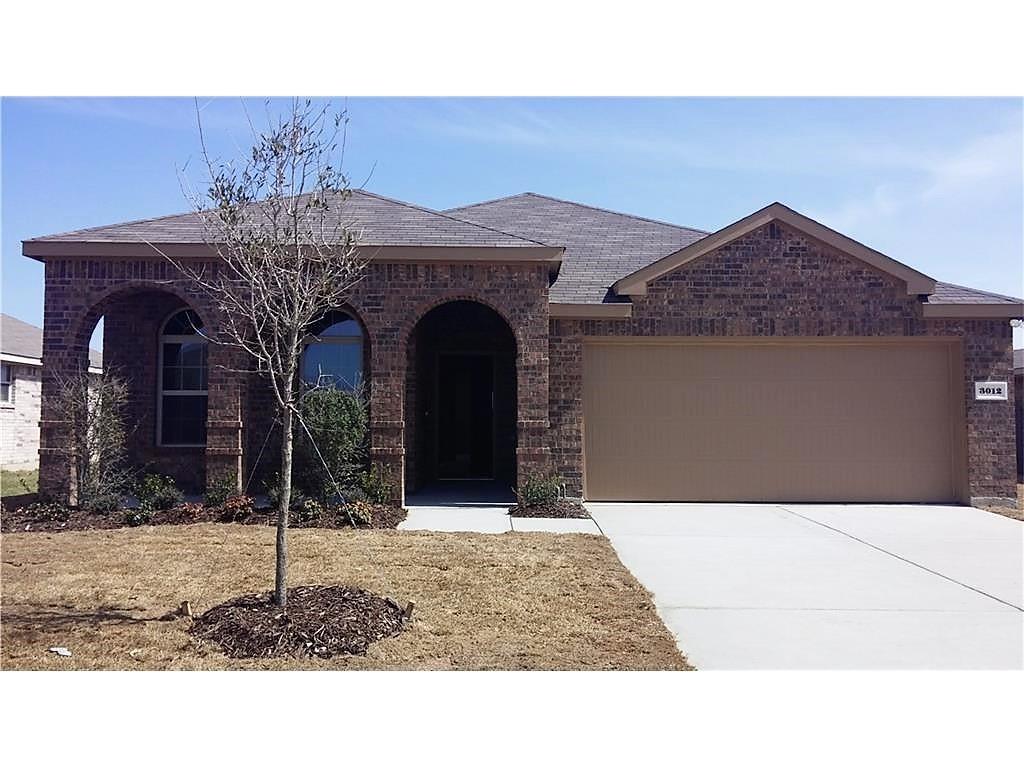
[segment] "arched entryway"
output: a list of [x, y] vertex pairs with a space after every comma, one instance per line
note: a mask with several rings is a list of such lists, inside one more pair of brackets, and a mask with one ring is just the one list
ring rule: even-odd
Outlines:
[[122, 414], [126, 432], [126, 452], [134, 470], [171, 475], [186, 492], [202, 492], [206, 480], [208, 433], [208, 395], [211, 370], [203, 328], [204, 318], [181, 293], [161, 286], [141, 284], [120, 286], [100, 295], [64, 324], [47, 319], [43, 352], [46, 363], [42, 394], [40, 486], [58, 498], [74, 494], [66, 451], [59, 449], [67, 440], [64, 423], [55, 418], [54, 403], [59, 380], [86, 370], [91, 357], [90, 346], [102, 347], [102, 370], [126, 382], [127, 400]]
[[494, 309], [473, 300], [454, 300], [433, 308], [417, 322], [408, 343], [405, 416], [406, 444], [406, 484], [410, 490], [420, 489], [436, 481], [461, 480], [492, 481], [508, 489], [516, 485], [516, 430], [517, 408], [516, 364], [517, 346], [515, 336], [506, 321]]

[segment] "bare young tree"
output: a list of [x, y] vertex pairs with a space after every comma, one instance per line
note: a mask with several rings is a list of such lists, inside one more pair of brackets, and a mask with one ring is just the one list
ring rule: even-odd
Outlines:
[[76, 372], [56, 377], [56, 390], [53, 401], [56, 417], [68, 425], [68, 440], [61, 442], [58, 448], [72, 463], [73, 499], [78, 506], [95, 511], [109, 512], [117, 508], [129, 485], [131, 476], [126, 462], [126, 443], [129, 429], [124, 420], [128, 402], [128, 388], [126, 382], [109, 369], [101, 373], [91, 373], [84, 368]]
[[359, 233], [346, 217], [344, 203], [351, 196], [349, 182], [342, 170], [346, 113], [294, 99], [290, 112], [276, 119], [263, 131], [253, 130], [252, 153], [236, 162], [215, 161], [209, 154], [197, 112], [202, 151], [210, 181], [205, 196], [190, 194], [193, 205], [204, 226], [206, 242], [219, 256], [212, 266], [199, 267], [184, 260], [166, 257], [208, 297], [219, 317], [202, 332], [213, 342], [242, 350], [270, 383], [282, 432], [280, 455], [281, 482], [277, 513], [275, 603], [284, 609], [287, 599], [287, 532], [292, 491], [293, 439], [300, 398], [299, 365], [308, 329], [328, 312], [345, 304], [351, 289], [364, 273], [365, 261], [358, 253]]

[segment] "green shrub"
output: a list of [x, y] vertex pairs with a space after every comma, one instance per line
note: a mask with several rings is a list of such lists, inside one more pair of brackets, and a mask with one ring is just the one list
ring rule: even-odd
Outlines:
[[137, 489], [137, 493], [140, 508], [150, 511], [163, 510], [169, 509], [183, 502], [184, 496], [172, 478], [168, 476], [149, 474], [144, 477]]
[[551, 475], [531, 477], [522, 482], [516, 490], [517, 503], [523, 507], [532, 507], [554, 502], [563, 498], [565, 481], [562, 477], [553, 474]]
[[224, 475], [208, 483], [204, 499], [205, 505], [209, 507], [221, 507], [229, 497], [238, 493], [237, 485], [237, 481], [229, 475]]
[[123, 505], [123, 497], [121, 493], [115, 490], [107, 490], [103, 492], [94, 492], [82, 497], [80, 507], [89, 512], [101, 514], [111, 513], [120, 509]]
[[135, 527], [147, 524], [152, 520], [152, 510], [140, 506], [136, 508], [125, 510], [124, 515], [124, 521], [128, 526]]
[[363, 472], [360, 476], [360, 484], [367, 500], [380, 504], [387, 504], [392, 502], [397, 495], [396, 486], [391, 477], [390, 471], [380, 464], [374, 464], [369, 471]]
[[301, 423], [296, 427], [294, 462], [294, 486], [309, 496], [320, 499], [338, 496], [338, 489], [354, 485], [365, 460], [368, 432], [368, 412], [365, 399], [360, 391], [353, 393], [333, 388], [311, 390], [303, 395], [301, 406]]

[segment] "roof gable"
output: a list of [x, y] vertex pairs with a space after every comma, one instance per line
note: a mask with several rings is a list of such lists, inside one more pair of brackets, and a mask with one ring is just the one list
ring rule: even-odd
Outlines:
[[613, 290], [620, 295], [644, 295], [650, 282], [773, 221], [780, 221], [799, 231], [906, 283], [908, 295], [932, 294], [935, 289], [935, 280], [897, 261], [811, 219], [779, 203], [775, 202], [758, 211], [625, 276], [614, 283]]

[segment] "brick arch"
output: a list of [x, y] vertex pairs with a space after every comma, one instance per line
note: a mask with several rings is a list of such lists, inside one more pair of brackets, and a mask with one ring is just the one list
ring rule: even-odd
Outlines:
[[[423, 382], [414, 351], [420, 342], [416, 334], [432, 312], [456, 303], [472, 304], [496, 317], [495, 332], [502, 337], [501, 345], [511, 357], [504, 357], [510, 367], [501, 379], [505, 407], [495, 414], [496, 425], [500, 418], [505, 426], [497, 429], [494, 441], [493, 467], [497, 477], [514, 483], [517, 470], [515, 429], [519, 419], [519, 393], [527, 383], [522, 363], [526, 337], [521, 324], [513, 322], [507, 309], [470, 291], [455, 291], [432, 297], [417, 306], [398, 327], [397, 358], [401, 379], [401, 410], [403, 459], [400, 470], [406, 487], [419, 486], [431, 466], [437, 471], [437, 452], [418, 443], [422, 429], [432, 429], [435, 437], [440, 433], [436, 422], [430, 427], [430, 420], [422, 421], [416, 404], [423, 395]], [[428, 382], [427, 391], [433, 391]]]
[[513, 335], [516, 346], [516, 355], [517, 361], [525, 345], [525, 339], [521, 327], [511, 319], [506, 309], [489, 300], [471, 292], [457, 292], [432, 298], [420, 304], [399, 327], [398, 348], [398, 361], [406, 361], [408, 342], [421, 320], [431, 311], [445, 304], [461, 301], [468, 301], [482, 305], [495, 312], [503, 321]]
[[325, 315], [332, 312], [339, 312], [348, 314], [357, 322], [361, 329], [368, 347], [372, 347], [376, 341], [378, 336], [379, 330], [368, 322], [366, 313], [352, 298], [350, 300], [324, 310]]
[[196, 312], [206, 324], [211, 320], [212, 312], [201, 302], [196, 302], [194, 297], [174, 284], [156, 283], [144, 280], [123, 282], [105, 289], [91, 298], [87, 308], [79, 312], [70, 324], [68, 337], [72, 341], [73, 349], [84, 350], [87, 356], [89, 342], [97, 324], [113, 303], [139, 293], [153, 292], [171, 295], [180, 300], [184, 306]]
[[[373, 372], [373, 352], [376, 336], [367, 322], [365, 316], [353, 302], [349, 301], [324, 310], [325, 320], [327, 315], [334, 312], [347, 314], [356, 322], [362, 332], [363, 340], [362, 360], [363, 366], [363, 380], [364, 386], [370, 382]], [[303, 347], [303, 356], [305, 353], [305, 347]]]

